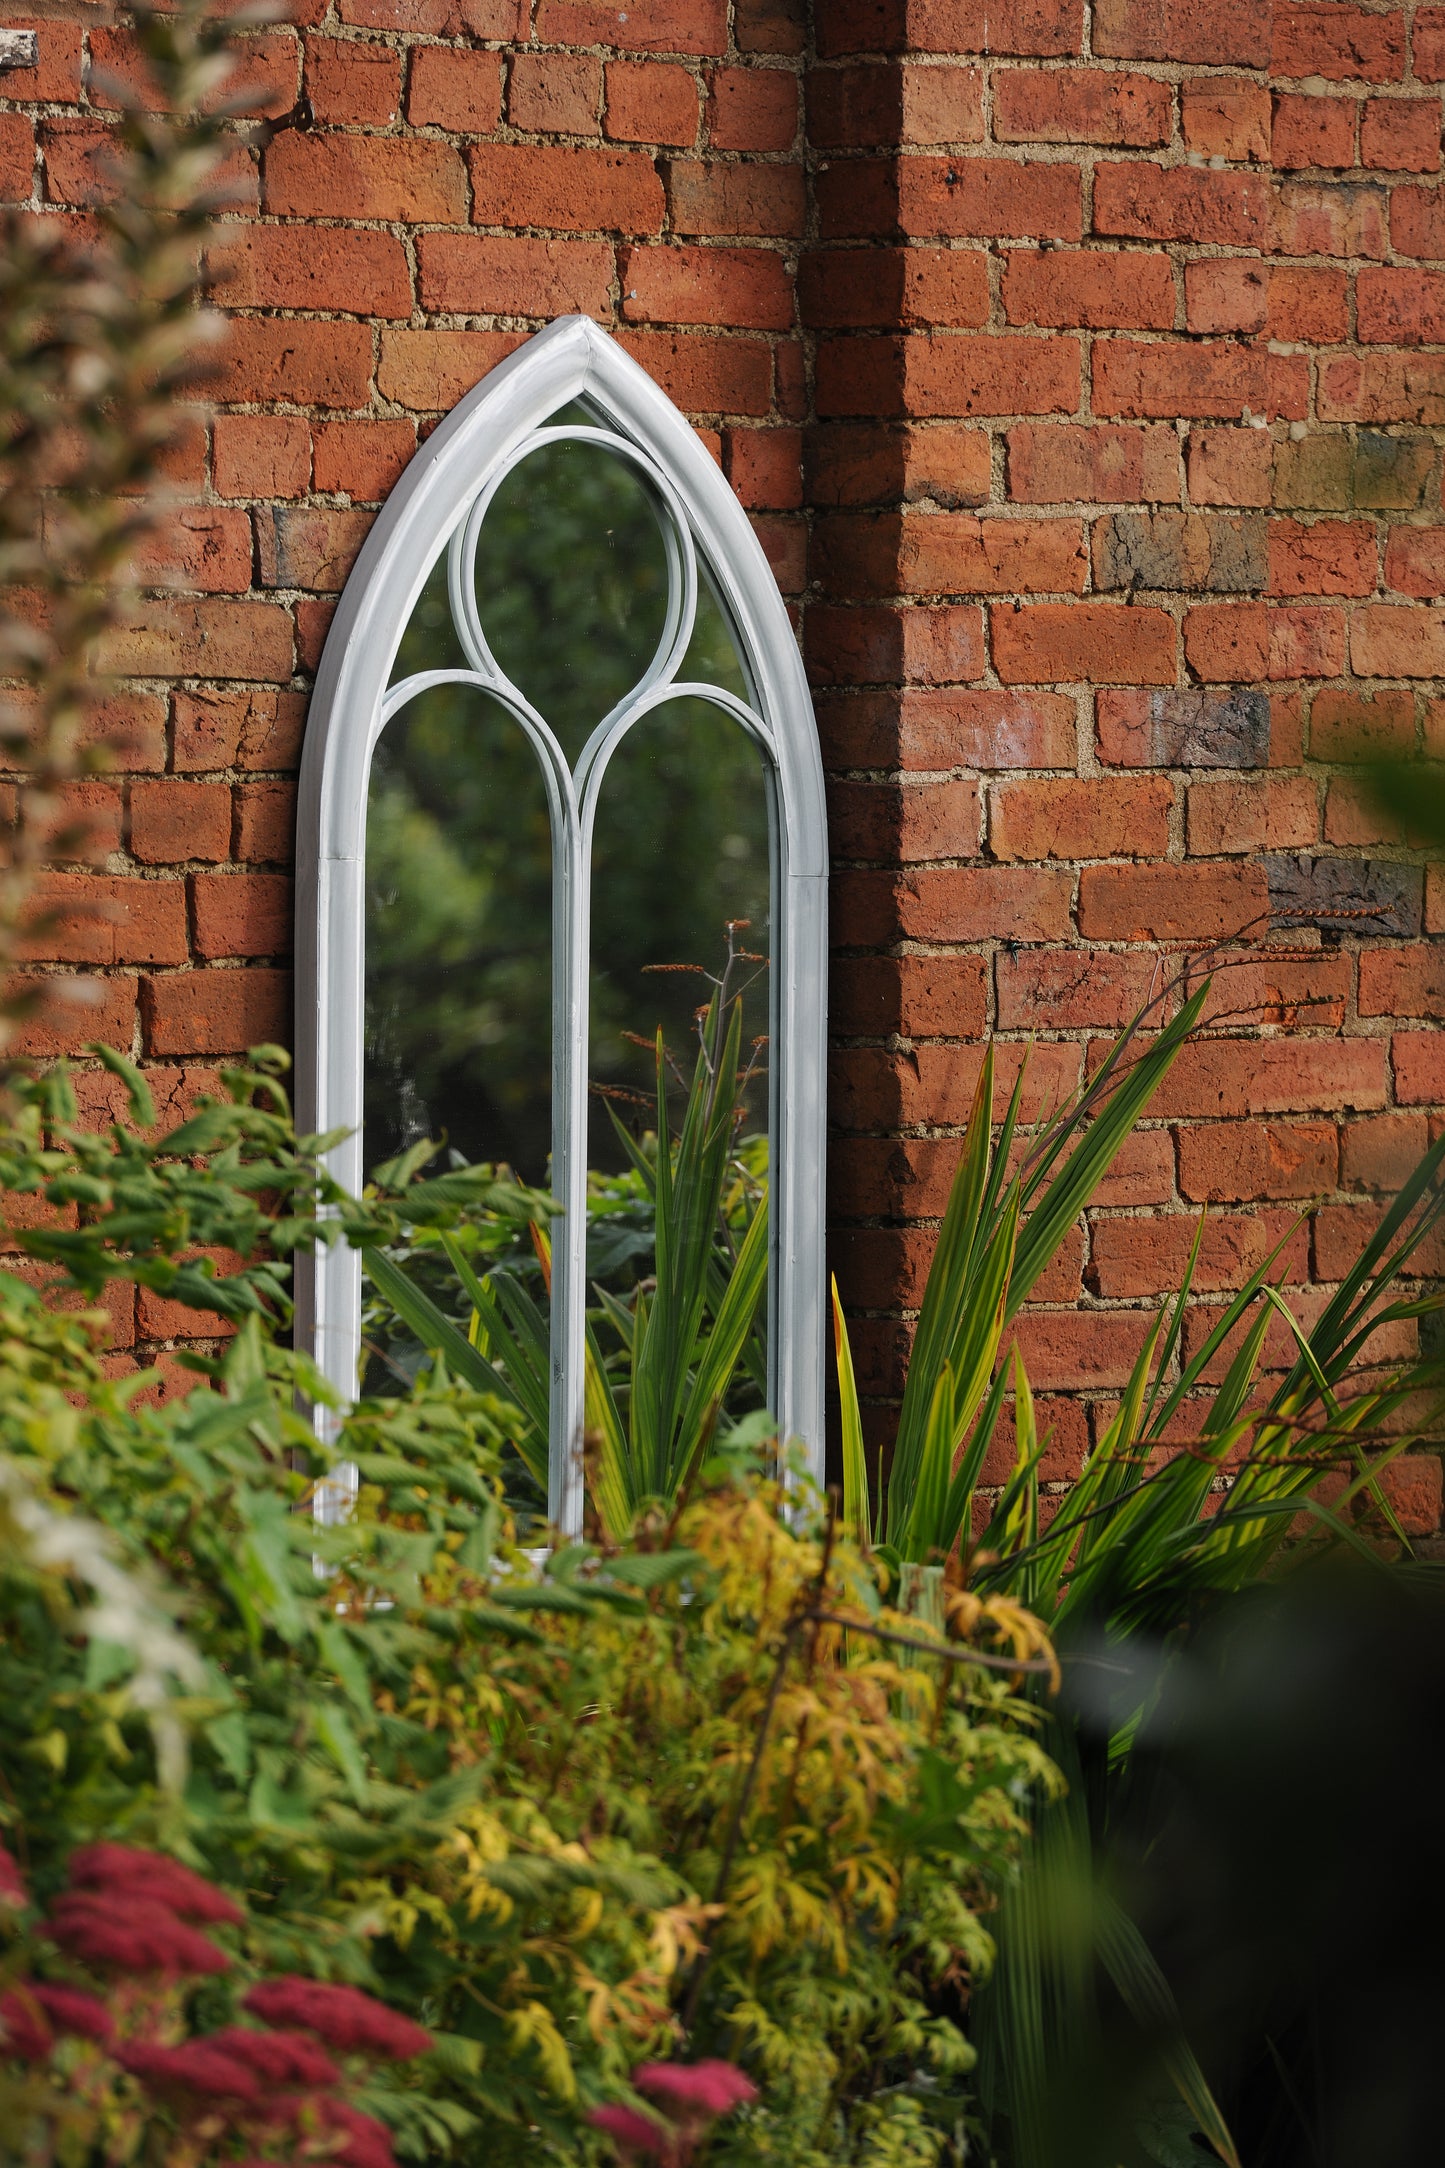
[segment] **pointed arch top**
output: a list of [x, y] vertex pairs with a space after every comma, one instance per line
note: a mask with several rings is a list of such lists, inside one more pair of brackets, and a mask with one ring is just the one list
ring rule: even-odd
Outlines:
[[[470, 391], [417, 451], [376, 518], [348, 580], [328, 635], [309, 712], [298, 801], [296, 978], [297, 1112], [304, 1129], [347, 1132], [330, 1157], [334, 1173], [352, 1191], [362, 1180], [365, 839], [370, 760], [385, 720], [384, 697], [405, 628], [432, 566], [491, 480], [549, 418], [575, 401], [653, 464], [709, 573], [745, 666], [769, 768], [774, 819], [772, 1007], [772, 1265], [770, 1280], [771, 1401], [785, 1436], [800, 1438], [820, 1479], [823, 1453], [823, 1188], [827, 839], [822, 770], [811, 701], [790, 620], [765, 556], [743, 510], [700, 438], [646, 372], [592, 319], [571, 315], [530, 338]], [[356, 1391], [361, 1267], [353, 1252], [323, 1250], [298, 1262], [298, 1326], [323, 1370], [344, 1397]], [[568, 1527], [580, 1518], [580, 1486], [560, 1409], [581, 1390], [554, 1325], [553, 1516]], [[571, 1297], [580, 1319], [580, 1277]]]

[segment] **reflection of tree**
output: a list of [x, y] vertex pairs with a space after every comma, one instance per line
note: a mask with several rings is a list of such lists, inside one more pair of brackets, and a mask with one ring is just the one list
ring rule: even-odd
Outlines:
[[[544, 793], [534, 757], [514, 722], [470, 688], [443, 687], [419, 698], [388, 729], [375, 756], [368, 822], [366, 1148], [372, 1162], [420, 1134], [444, 1132], [469, 1158], [507, 1158], [530, 1179], [544, 1178], [550, 1126], [550, 849]], [[680, 1044], [708, 987], [698, 978], [641, 975], [647, 965], [714, 961], [724, 920], [750, 918], [752, 946], [766, 948], [768, 846], [760, 761], [737, 726], [700, 702], [678, 702], [636, 727], [609, 768], [594, 857], [592, 1077], [601, 1083], [650, 1091], [650, 1063], [621, 1036], [662, 1026]], [[667, 589], [658, 524], [633, 474], [603, 452], [568, 445], [534, 455], [508, 480], [487, 516], [477, 563], [482, 619], [499, 660], [552, 725], [573, 760], [592, 726], [640, 677], [661, 630]], [[444, 559], [418, 602], [394, 674], [464, 663], [448, 615]], [[684, 675], [743, 691], [738, 663], [718, 607], [704, 595]], [[616, 1163], [605, 1120], [593, 1126], [599, 1162]]]

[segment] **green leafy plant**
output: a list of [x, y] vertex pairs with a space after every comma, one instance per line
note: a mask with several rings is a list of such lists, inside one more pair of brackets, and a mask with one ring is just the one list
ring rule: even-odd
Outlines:
[[[629, 1178], [593, 1177], [593, 1198], [609, 1207], [590, 1221], [590, 1233], [616, 1216], [621, 1197], [643, 1208], [633, 1219], [650, 1250], [652, 1270], [624, 1297], [597, 1280], [587, 1339], [586, 1405], [591, 1499], [607, 1531], [620, 1537], [648, 1504], [674, 1502], [707, 1452], [725, 1409], [737, 1410], [739, 1394], [761, 1400], [764, 1361], [758, 1327], [768, 1268], [767, 1185], [759, 1153], [740, 1144], [738, 1133], [743, 1085], [743, 1001], [730, 988], [739, 955], [730, 931], [728, 963], [699, 1022], [699, 1049], [675, 1142], [671, 1130], [667, 1053], [656, 1038], [656, 1128], [640, 1142], [614, 1117], [615, 1132], [630, 1161]], [[550, 1363], [547, 1314], [514, 1240], [525, 1214], [543, 1279], [551, 1272], [544, 1199], [496, 1190], [480, 1199], [467, 1229], [443, 1230], [435, 1240], [455, 1276], [453, 1292], [428, 1283], [417, 1244], [405, 1255], [374, 1245], [363, 1253], [372, 1288], [425, 1350], [474, 1387], [511, 1397], [526, 1415], [515, 1444], [534, 1484], [545, 1491]], [[384, 1171], [391, 1180], [435, 1150], [425, 1145]], [[455, 1311], [459, 1297], [469, 1314], [465, 1328]], [[498, 1216], [511, 1209], [510, 1228]]]
[[[1378, 1476], [1443, 1411], [1445, 1372], [1432, 1357], [1384, 1367], [1367, 1362], [1374, 1333], [1439, 1311], [1445, 1296], [1400, 1292], [1400, 1282], [1445, 1215], [1445, 1139], [1422, 1159], [1311, 1330], [1298, 1326], [1271, 1277], [1293, 1228], [1249, 1277], [1187, 1359], [1181, 1357], [1183, 1326], [1204, 1227], [1201, 1221], [1179, 1291], [1157, 1314], [1109, 1425], [1051, 1521], [1041, 1509], [1039, 1471], [1044, 1453], [1022, 1355], [1007, 1348], [1007, 1327], [1167, 1070], [1209, 991], [1206, 981], [1138, 1061], [1125, 1062], [1144, 1015], [1116, 1042], [1087, 1095], [1041, 1132], [1014, 1173], [1019, 1085], [995, 1138], [991, 1057], [986, 1059], [922, 1306], [885, 1498], [871, 1517], [860, 1412], [841, 1307], [835, 1303], [847, 1518], [907, 1572], [941, 1581], [962, 1540], [974, 1589], [1007, 1594], [1048, 1621], [1066, 1660], [1101, 1661], [1129, 1635], [1176, 1636], [1203, 1600], [1246, 1587], [1273, 1568], [1303, 1517], [1330, 1540], [1353, 1540], [1344, 1517], [1359, 1503], [1372, 1507], [1383, 1532], [1404, 1543]], [[1091, 1876], [1098, 1803], [1124, 1771], [1141, 1710], [1137, 1700], [1114, 1709], [1097, 1783], [1085, 1784], [1080, 1742], [1065, 1716], [1051, 1714], [1046, 1735], [1071, 1784], [1061, 1800], [1041, 1803], [1025, 1866], [1000, 1911], [1001, 1964], [975, 2004], [985, 2097], [1016, 2168], [1046, 2168], [1059, 2135], [1048, 2122], [1052, 2072], [1079, 2059], [1098, 1967], [1142, 2024], [1164, 2026], [1166, 2070], [1194, 2123], [1227, 2162], [1235, 2158], [1228, 2132], [1172, 2014], [1168, 1988], [1147, 1947]], [[1011, 1386], [1016, 1448], [1014, 1471], [971, 1542], [981, 1471]], [[1267, 1335], [1278, 1319], [1297, 1349], [1282, 1378], [1262, 1378]], [[1317, 1494], [1328, 1475], [1340, 1486], [1327, 1508]]]

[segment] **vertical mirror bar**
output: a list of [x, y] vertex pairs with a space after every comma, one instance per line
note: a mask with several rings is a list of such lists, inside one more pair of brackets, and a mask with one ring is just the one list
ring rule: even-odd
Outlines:
[[589, 1023], [590, 824], [571, 819], [554, 857], [553, 952], [553, 1192], [562, 1212], [553, 1222], [548, 1517], [565, 1536], [575, 1537], [582, 1529], [586, 1351], [587, 1129], [587, 1054]]

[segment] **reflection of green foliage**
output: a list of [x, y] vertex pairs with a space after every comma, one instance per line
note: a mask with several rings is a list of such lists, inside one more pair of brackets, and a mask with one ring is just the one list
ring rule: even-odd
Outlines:
[[[367, 1152], [373, 1161], [425, 1133], [443, 1133], [469, 1157], [512, 1161], [532, 1180], [544, 1176], [550, 1129], [550, 843], [541, 774], [518, 726], [493, 703], [467, 688], [441, 687], [413, 702], [386, 732], [374, 761], [368, 829]], [[610, 766], [594, 853], [592, 1074], [599, 1083], [648, 1092], [650, 1063], [620, 1036], [628, 1030], [684, 1042], [708, 986], [700, 977], [641, 977], [648, 967], [710, 960], [727, 918], [750, 919], [754, 947], [766, 948], [768, 860], [765, 803], [758, 757], [736, 725], [700, 701], [680, 701], [636, 727]], [[584, 447], [556, 446], [534, 455], [503, 486], [484, 524], [477, 571], [482, 620], [499, 661], [548, 720], [574, 760], [589, 730], [640, 678], [661, 631], [667, 587], [659, 527], [642, 485], [611, 456]], [[465, 664], [448, 612], [444, 559], [432, 573], [403, 639], [395, 675]], [[683, 676], [744, 692], [741, 670], [719, 607], [705, 592]], [[614, 1165], [617, 1148], [603, 1121], [594, 1124], [593, 1157]]]

